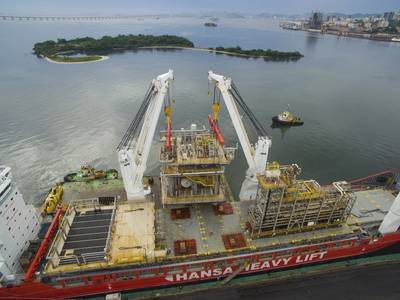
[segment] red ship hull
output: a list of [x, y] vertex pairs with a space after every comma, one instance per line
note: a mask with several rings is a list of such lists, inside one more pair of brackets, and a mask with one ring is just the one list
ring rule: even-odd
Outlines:
[[367, 237], [360, 239], [355, 237], [338, 241], [305, 246], [282, 249], [271, 251], [258, 251], [226, 257], [143, 268], [134, 268], [109, 271], [105, 271], [94, 274], [52, 279], [49, 283], [34, 281], [17, 286], [0, 289], [0, 299], [27, 299], [40, 298], [63, 299], [141, 289], [172, 286], [173, 285], [199, 282], [205, 280], [218, 280], [234, 273], [240, 275], [262, 272], [332, 261], [338, 259], [349, 258], [376, 252], [400, 243], [400, 232], [396, 232], [374, 239]]

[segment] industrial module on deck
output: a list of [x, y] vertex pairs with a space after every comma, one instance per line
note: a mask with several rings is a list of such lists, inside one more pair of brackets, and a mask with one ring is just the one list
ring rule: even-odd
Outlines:
[[[225, 166], [233, 160], [234, 156], [235, 148], [230, 147], [226, 147], [217, 141], [213, 132], [204, 128], [198, 129], [196, 124], [192, 124], [190, 130], [172, 130], [170, 148], [164, 144], [161, 149], [160, 158], [161, 166], [161, 196], [163, 205], [175, 205], [207, 203], [213, 203], [226, 201], [227, 188], [224, 174]], [[165, 132], [162, 132], [162, 140], [165, 141]]]
[[297, 232], [340, 225], [346, 221], [349, 216], [355, 201], [355, 195], [351, 190], [351, 186], [346, 182], [336, 182], [328, 186], [322, 187], [314, 180], [298, 180], [296, 175], [300, 175], [301, 170], [297, 164], [282, 166], [276, 162], [268, 163], [265, 174], [258, 176], [259, 186], [256, 199], [256, 204], [250, 207], [248, 213], [248, 222], [252, 237], [271, 236], [279, 234], [286, 234], [292, 232]]

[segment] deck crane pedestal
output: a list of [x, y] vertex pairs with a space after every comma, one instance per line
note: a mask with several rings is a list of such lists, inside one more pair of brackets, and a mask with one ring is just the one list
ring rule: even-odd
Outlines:
[[[271, 145], [271, 139], [267, 136], [265, 131], [244, 102], [233, 83], [231, 78], [227, 78], [209, 71], [208, 74], [208, 79], [215, 84], [221, 93], [234, 127], [248, 164], [248, 168], [245, 179], [242, 184], [239, 196], [240, 200], [246, 200], [255, 199], [257, 194], [258, 184], [257, 175], [265, 175], [269, 149]], [[253, 147], [249, 139], [236, 103], [241, 107], [246, 110], [248, 115], [251, 117], [251, 121], [259, 133], [258, 140]]]
[[[118, 147], [118, 155], [122, 177], [127, 196], [127, 200], [141, 201], [145, 199], [145, 195], [150, 193], [150, 186], [146, 190], [143, 185], [143, 175], [146, 169], [147, 161], [158, 121], [166, 97], [169, 97], [169, 90], [171, 83], [174, 78], [173, 71], [169, 70], [167, 73], [160, 75], [152, 81], [149, 88], [136, 116], [130, 125], [121, 142]], [[168, 106], [163, 108], [167, 118], [166, 125], [167, 132], [171, 130], [170, 119], [170, 107], [168, 102]], [[140, 130], [139, 135], [135, 143], [134, 141], [137, 131], [142, 120], [143, 124]]]

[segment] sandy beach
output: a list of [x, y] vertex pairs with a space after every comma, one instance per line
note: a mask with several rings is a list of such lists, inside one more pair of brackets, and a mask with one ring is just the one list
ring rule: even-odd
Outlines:
[[52, 59], [48, 57], [44, 57], [47, 61], [52, 63], [59, 64], [82, 64], [93, 63], [103, 61], [109, 59], [109, 56], [101, 56], [101, 59], [97, 60], [90, 61], [76, 62], [60, 62], [53, 60]]

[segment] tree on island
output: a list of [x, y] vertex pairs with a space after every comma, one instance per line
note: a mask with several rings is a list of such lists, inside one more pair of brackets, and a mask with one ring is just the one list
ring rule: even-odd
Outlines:
[[71, 40], [59, 39], [56, 42], [51, 40], [37, 43], [34, 46], [33, 50], [36, 55], [49, 56], [55, 55], [60, 52], [73, 51], [77, 53], [82, 53], [107, 52], [114, 50], [133, 50], [141, 47], [164, 46], [194, 47], [194, 44], [189, 40], [182, 37], [171, 35], [160, 35], [162, 36], [144, 35], [141, 34], [137, 35], [119, 35], [115, 37], [108, 36], [104, 36], [100, 39], [96, 39], [88, 37], [72, 39]]
[[254, 57], [267, 57], [273, 59], [298, 59], [302, 57], [304, 56], [299, 52], [297, 51], [291, 52], [286, 52], [273, 50], [269, 49], [265, 50], [261, 49], [255, 49], [245, 50], [240, 47], [241, 46], [231, 47], [226, 48], [219, 46], [221, 47], [216, 47], [215, 49], [211, 48], [210, 49], [215, 51], [224, 52], [242, 55]]

